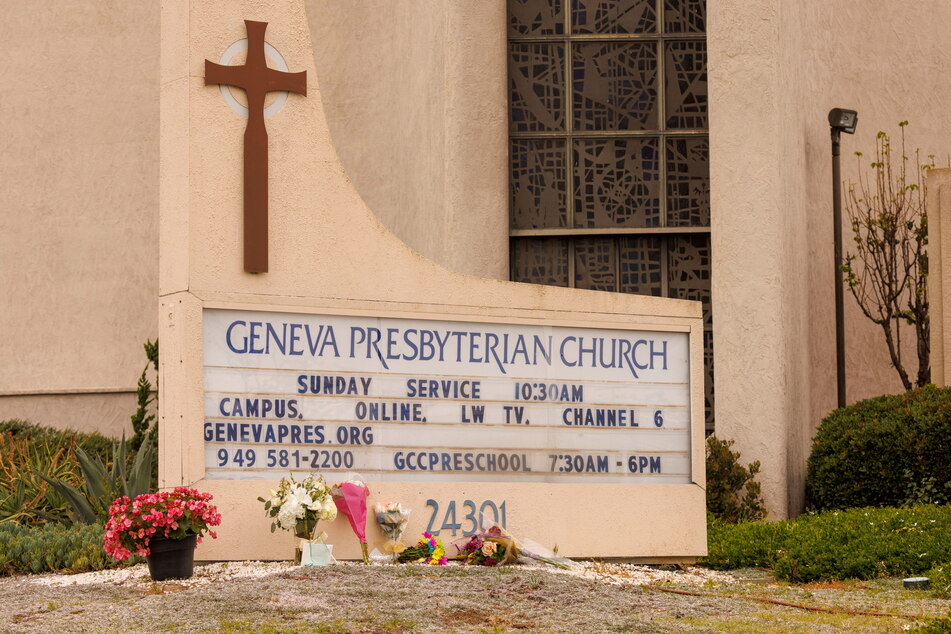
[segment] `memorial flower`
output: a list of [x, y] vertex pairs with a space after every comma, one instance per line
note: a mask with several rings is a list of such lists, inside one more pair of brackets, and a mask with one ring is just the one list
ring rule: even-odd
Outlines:
[[460, 560], [464, 565], [478, 565], [492, 567], [509, 563], [514, 563], [520, 555], [520, 551], [513, 538], [504, 533], [499, 527], [493, 526], [483, 533], [473, 535], [462, 547], [456, 546], [458, 552], [456, 559]]
[[520, 557], [534, 560], [564, 569], [570, 569], [569, 560], [552, 555], [548, 556], [539, 555], [533, 550], [544, 550], [536, 544], [531, 546], [532, 550], [520, 543], [504, 529], [496, 525], [480, 533], [472, 535], [462, 546], [456, 545], [457, 553], [456, 558], [466, 565], [479, 565], [492, 567], [517, 562]]
[[374, 508], [377, 522], [387, 539], [383, 547], [385, 552], [396, 555], [406, 550], [406, 545], [401, 542], [401, 538], [410, 515], [410, 510], [402, 507], [400, 503], [381, 504], [377, 503]]
[[277, 490], [271, 490], [269, 500], [259, 496], [258, 500], [264, 503], [264, 508], [267, 515], [275, 519], [271, 526], [272, 533], [278, 528], [285, 530], [293, 530], [297, 537], [308, 540], [313, 539], [319, 519], [330, 521], [336, 518], [337, 512], [330, 489], [321, 476], [312, 474], [300, 482], [295, 481], [292, 475], [281, 479]]
[[397, 561], [403, 563], [423, 563], [431, 565], [447, 565], [447, 560], [445, 553], [445, 549], [442, 541], [426, 531], [417, 544], [413, 547], [407, 548], [398, 555]]
[[139, 495], [133, 500], [125, 496], [116, 499], [110, 506], [109, 519], [105, 526], [104, 551], [121, 562], [133, 555], [146, 556], [150, 554], [150, 541], [154, 538], [181, 540], [192, 534], [198, 535], [197, 543], [201, 542], [201, 536], [207, 531], [213, 539], [218, 536], [209, 527], [220, 525], [221, 515], [211, 503], [212, 494], [200, 492], [192, 488], [180, 487], [170, 491]]
[[368, 547], [366, 537], [366, 522], [367, 508], [366, 499], [369, 495], [369, 491], [364, 483], [356, 478], [352, 480], [336, 484], [332, 489], [333, 499], [338, 509], [347, 516], [350, 525], [361, 545], [362, 554], [364, 563], [369, 563]]

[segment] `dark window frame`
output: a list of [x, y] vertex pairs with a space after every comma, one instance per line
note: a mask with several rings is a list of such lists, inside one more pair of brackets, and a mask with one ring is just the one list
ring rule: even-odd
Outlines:
[[[666, 11], [670, 8], [686, 25], [691, 12], [677, 9], [692, 3], [696, 7], [699, 0], [655, 0], [646, 3], [635, 0], [615, 4], [641, 9], [639, 26], [650, 22], [653, 7], [653, 32], [575, 32], [571, 20], [573, 11], [584, 5], [592, 11], [612, 4], [587, 0], [549, 0], [548, 6], [561, 6], [561, 23], [551, 21], [551, 14], [543, 16], [538, 1], [509, 0], [510, 173], [513, 209], [510, 213], [510, 262], [513, 280], [578, 287], [580, 259], [595, 256], [604, 267], [613, 261], [613, 283], [611, 272], [602, 270], [600, 279], [590, 275], [584, 287], [621, 292], [632, 273], [623, 270], [624, 248], [649, 252], [658, 244], [661, 288], [650, 287], [651, 294], [671, 297], [696, 295], [702, 291], [679, 288], [672, 277], [672, 258], [688, 244], [706, 244], [705, 250], [699, 247], [694, 259], [706, 259], [706, 269], [692, 273], [710, 281], [709, 162], [709, 142], [708, 125], [686, 128], [672, 127], [667, 98], [676, 94], [668, 89], [668, 82], [682, 79], [668, 72], [669, 62], [680, 43], [703, 59], [701, 75], [706, 82], [705, 30], [670, 31]], [[578, 61], [578, 52], [586, 49], [609, 56], [637, 49], [648, 52], [648, 66], [653, 63], [653, 109], [656, 115], [646, 114], [646, 120], [656, 119], [656, 126], [644, 130], [637, 125], [623, 129], [591, 129], [591, 123], [579, 130], [575, 114], [576, 86], [587, 78]], [[659, 218], [651, 210], [618, 218], [616, 210], [597, 209], [594, 213], [603, 217], [598, 221], [578, 222], [578, 200], [596, 188], [590, 184], [578, 193], [580, 162], [591, 156], [575, 148], [609, 148], [606, 144], [615, 141], [615, 154], [632, 147], [636, 140], [654, 140], [657, 166], [656, 184], [652, 190], [659, 206]], [[529, 210], [533, 217], [515, 218], [516, 160], [531, 155], [537, 161], [545, 159], [544, 151], [550, 151], [554, 161], [561, 155], [561, 169], [554, 167], [545, 173], [555, 178], [557, 185], [544, 192], [548, 197], [545, 208]], [[669, 171], [672, 149], [680, 139], [706, 149], [706, 222], [697, 222], [705, 213], [691, 208], [690, 189], [695, 185], [689, 177], [673, 182]], [[523, 87], [530, 86], [533, 93], [517, 92], [513, 60], [518, 53], [524, 64], [546, 46], [556, 64], [532, 64], [560, 81], [533, 84], [524, 74], [518, 76]], [[547, 245], [565, 255], [547, 271], [536, 266], [530, 270], [551, 274], [539, 280], [530, 273], [522, 280], [518, 274], [517, 257]], [[707, 427], [712, 430], [712, 318], [707, 288], [704, 304], [705, 354], [707, 381]], [[534, 3], [549, 34], [525, 34], [514, 27], [513, 7], [522, 9]], [[689, 193], [679, 198], [686, 207], [678, 221], [671, 224], [674, 187]], [[537, 103], [552, 104], [550, 108], [536, 111], [544, 122], [532, 124], [526, 103], [537, 98]], [[682, 115], [689, 120], [707, 122], [706, 107], [693, 103], [693, 109]], [[620, 68], [620, 87], [644, 86], [632, 72], [626, 77]], [[647, 191], [655, 178], [651, 175], [643, 179]], [[610, 107], [604, 107], [603, 119], [611, 119]], [[604, 244], [613, 244], [613, 255], [604, 251]], [[523, 175], [533, 167], [520, 162]], [[687, 96], [705, 100], [707, 93], [692, 96], [688, 91]], [[644, 263], [634, 263], [634, 269], [644, 269]], [[635, 94], [634, 104], [645, 101]], [[621, 118], [626, 121], [634, 119], [622, 113]], [[516, 153], [516, 147], [523, 147], [522, 155]], [[616, 79], [609, 73], [607, 82]], [[515, 110], [522, 116], [512, 117]], [[640, 78], [650, 73], [649, 67]]]

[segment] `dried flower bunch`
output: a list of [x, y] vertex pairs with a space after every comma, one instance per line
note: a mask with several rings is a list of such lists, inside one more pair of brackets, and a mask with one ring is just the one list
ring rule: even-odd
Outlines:
[[383, 547], [385, 552], [392, 554], [398, 554], [406, 550], [406, 545], [401, 542], [401, 538], [409, 519], [410, 509], [404, 509], [399, 502], [383, 504], [378, 502], [374, 508], [377, 522], [387, 539]]

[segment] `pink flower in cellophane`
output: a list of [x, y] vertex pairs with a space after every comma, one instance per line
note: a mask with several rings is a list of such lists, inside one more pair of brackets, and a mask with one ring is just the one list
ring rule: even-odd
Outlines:
[[361, 483], [350, 481], [337, 484], [333, 488], [333, 497], [338, 510], [347, 516], [351, 528], [360, 541], [364, 563], [369, 563], [366, 535], [366, 525], [367, 505], [366, 500], [369, 495], [369, 490]]

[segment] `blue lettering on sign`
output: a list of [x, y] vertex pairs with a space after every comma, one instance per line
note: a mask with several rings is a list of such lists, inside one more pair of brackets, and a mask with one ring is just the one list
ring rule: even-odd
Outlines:
[[[437, 329], [361, 326], [351, 325], [350, 330], [348, 357], [377, 360], [384, 369], [389, 369], [394, 361], [432, 361], [491, 365], [504, 375], [512, 365], [533, 366], [543, 364], [551, 366], [553, 361], [553, 348], [557, 346], [556, 361], [567, 368], [598, 368], [626, 370], [636, 379], [642, 370], [668, 370], [669, 346], [667, 340], [615, 338], [567, 335], [556, 343], [553, 336], [525, 335], [519, 333]], [[312, 357], [340, 356], [336, 332], [331, 324], [316, 324], [234, 320], [227, 325], [224, 342], [233, 354], [243, 354], [301, 356], [308, 352]]]
[[571, 341], [577, 341], [577, 338], [573, 336], [568, 336], [563, 340], [559, 351], [561, 360], [563, 364], [567, 367], [575, 367], [579, 363], [575, 361], [570, 361], [566, 358], [565, 353], [566, 345]]
[[396, 451], [394, 455], [394, 466], [397, 471], [421, 471], [462, 472], [471, 471], [494, 472], [533, 472], [525, 453], [508, 453], [504, 452], [494, 453], [405, 451]]
[[645, 456], [630, 456], [628, 460], [628, 468], [631, 473], [662, 473], [661, 456]]
[[[506, 528], [507, 520], [506, 500], [504, 500], [499, 504], [491, 500], [485, 500], [479, 504], [466, 498], [461, 505], [465, 513], [463, 521], [469, 523], [469, 527], [463, 530], [463, 536], [469, 536], [485, 531], [494, 526]], [[425, 505], [433, 507], [426, 531], [434, 536], [440, 534], [442, 530], [446, 529], [451, 531], [452, 536], [456, 536], [458, 530], [463, 528], [463, 523], [457, 521], [457, 501], [450, 501], [444, 505], [445, 511], [442, 517], [440, 528], [435, 528], [435, 523], [439, 515], [440, 503], [433, 499], [428, 499]], [[491, 514], [487, 511], [491, 510]]]
[[303, 355], [303, 349], [298, 349], [298, 344], [301, 339], [299, 332], [304, 326], [301, 324], [291, 324], [290, 327], [289, 355]]
[[278, 399], [236, 398], [227, 397], [221, 399], [219, 403], [219, 413], [225, 417], [260, 418], [288, 418], [295, 419], [300, 416], [297, 406], [297, 400]]
[[235, 347], [232, 333], [237, 326], [247, 326], [246, 322], [242, 321], [235, 321], [229, 325], [226, 334], [226, 342], [230, 350], [237, 354], [242, 354], [247, 353], [247, 339], [245, 338], [240, 340], [243, 344], [240, 349]]
[[[215, 422], [205, 421], [203, 435], [205, 441], [220, 443], [228, 442], [276, 444], [281, 444], [288, 440], [296, 444], [325, 444], [325, 425], [296, 424], [292, 425], [236, 422]], [[362, 438], [370, 439], [363, 444], [372, 444], [372, 433], [358, 432]]]
[[654, 367], [654, 357], [658, 356], [662, 357], [663, 361], [662, 369], [667, 371], [667, 341], [662, 342], [662, 352], [655, 352], [654, 347], [655, 341], [651, 339], [650, 346], [651, 367]]
[[249, 353], [254, 354], [263, 354], [265, 349], [255, 346], [256, 342], [261, 339], [260, 330], [262, 323], [260, 322], [250, 322]]
[[225, 336], [226, 345], [234, 354], [260, 354], [267, 355], [279, 353], [283, 355], [303, 355], [305, 349], [299, 346], [306, 339], [307, 349], [313, 357], [322, 357], [330, 353], [336, 357], [340, 356], [333, 325], [319, 325], [314, 331], [309, 324], [283, 323], [276, 325], [269, 322], [248, 322], [237, 320], [228, 325]]
[[434, 343], [433, 345], [434, 336], [432, 332], [433, 331], [425, 330], [420, 332], [420, 355], [419, 359], [423, 361], [428, 361], [433, 359], [436, 353]]
[[338, 444], [347, 445], [369, 445], [373, 444], [373, 434], [372, 427], [346, 426], [341, 426], [337, 428], [336, 437]]
[[635, 367], [642, 370], [644, 369], [648, 369], [649, 365], [648, 363], [640, 364], [637, 360], [637, 351], [640, 346], [648, 345], [648, 340], [640, 339], [634, 343], [631, 353], [631, 358]]

